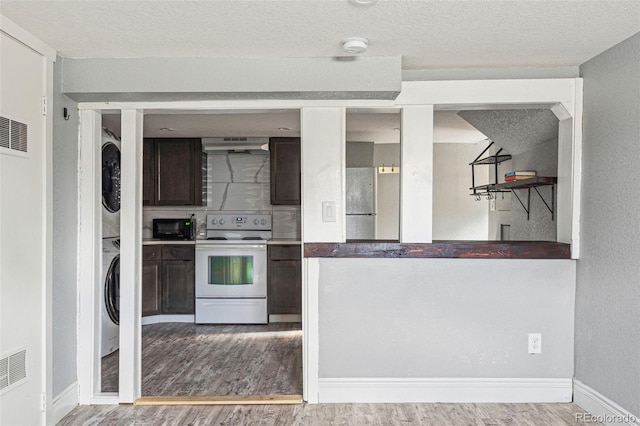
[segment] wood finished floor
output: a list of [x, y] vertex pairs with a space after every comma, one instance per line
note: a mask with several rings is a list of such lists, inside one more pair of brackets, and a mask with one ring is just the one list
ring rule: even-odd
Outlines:
[[[187, 323], [165, 323], [142, 326], [142, 396], [246, 395], [275, 395], [302, 394], [302, 332], [300, 323], [274, 323], [266, 325], [198, 325]], [[118, 392], [118, 351], [102, 359], [102, 392]]]
[[574, 404], [438, 404], [333, 404], [274, 406], [180, 406], [146, 407], [125, 405], [119, 406], [82, 406], [76, 408], [59, 422], [58, 426], [126, 425], [149, 426], [164, 425], [168, 426], [181, 425], [197, 426], [202, 425], [308, 425], [312, 426], [343, 425], [382, 425], [386, 426], [405, 425], [462, 426], [470, 425], [550, 426], [577, 425], [576, 414], [585, 412]]

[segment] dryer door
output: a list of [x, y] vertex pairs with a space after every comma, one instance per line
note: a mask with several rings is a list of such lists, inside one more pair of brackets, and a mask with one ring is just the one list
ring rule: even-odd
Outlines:
[[109, 317], [114, 324], [119, 325], [120, 288], [120, 270], [119, 269], [120, 260], [118, 254], [111, 263], [105, 280], [104, 293], [104, 298], [106, 310]]

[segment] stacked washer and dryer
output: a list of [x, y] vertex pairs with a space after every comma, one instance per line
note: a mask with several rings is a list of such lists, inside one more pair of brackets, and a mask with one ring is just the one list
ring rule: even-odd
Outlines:
[[102, 294], [101, 325], [101, 344], [100, 348], [101, 358], [119, 349], [119, 318], [120, 296], [120, 187], [121, 183], [120, 162], [120, 138], [108, 129], [103, 129], [101, 145], [102, 167], [102, 247], [103, 257], [101, 288]]

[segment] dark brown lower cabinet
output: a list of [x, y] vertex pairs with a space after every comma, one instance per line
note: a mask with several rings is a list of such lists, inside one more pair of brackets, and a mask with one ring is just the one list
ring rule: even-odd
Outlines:
[[161, 296], [161, 285], [162, 281], [161, 277], [162, 273], [162, 262], [159, 260], [148, 260], [143, 261], [142, 278], [142, 316], [158, 315], [162, 313]]
[[163, 261], [162, 273], [163, 277], [162, 306], [163, 313], [168, 314], [193, 314], [195, 302], [194, 283], [194, 260], [172, 260], [170, 261]]
[[162, 314], [194, 314], [195, 310], [195, 247], [190, 245], [176, 245], [155, 245], [143, 246], [142, 310], [143, 316]]
[[300, 245], [270, 245], [268, 248], [268, 300], [269, 314], [301, 314], [302, 296], [301, 255], [301, 249]]

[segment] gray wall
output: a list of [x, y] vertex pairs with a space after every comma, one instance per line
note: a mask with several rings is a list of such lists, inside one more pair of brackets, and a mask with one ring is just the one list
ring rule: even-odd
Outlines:
[[[523, 260], [421, 259], [320, 259], [319, 299], [320, 378], [370, 377], [404, 378], [467, 377], [504, 378], [571, 378], [573, 374], [573, 347], [575, 276], [575, 260]], [[527, 353], [527, 334], [533, 332], [542, 333], [542, 354], [533, 356]]]
[[581, 255], [577, 270], [576, 322], [576, 378], [636, 415], [640, 415], [640, 286], [638, 282], [640, 275], [640, 213], [640, 201], [636, 176], [639, 169], [640, 153], [640, 33], [581, 65], [580, 69], [584, 82], [584, 108], [581, 221]]
[[[511, 240], [533, 240], [556, 241], [557, 235], [557, 222], [545, 205], [538, 194], [532, 188], [529, 206], [530, 215], [528, 220], [526, 212], [515, 196], [511, 195]], [[511, 162], [513, 170], [536, 170], [539, 176], [558, 176], [558, 147], [557, 138], [537, 145], [533, 148], [525, 152], [513, 156]], [[543, 186], [537, 188], [546, 202], [551, 206], [552, 192], [554, 197], [557, 191], [553, 192], [551, 186]], [[527, 206], [527, 189], [521, 189], [516, 191], [523, 203]], [[498, 178], [503, 181], [504, 176]]]
[[[59, 57], [54, 69], [54, 91], [53, 106], [50, 113], [53, 114], [53, 305], [52, 309], [53, 321], [53, 399], [77, 380], [77, 270], [78, 172], [78, 113], [75, 103], [61, 93], [62, 75], [62, 61]], [[63, 120], [63, 107], [68, 109], [70, 116], [69, 120]]]

